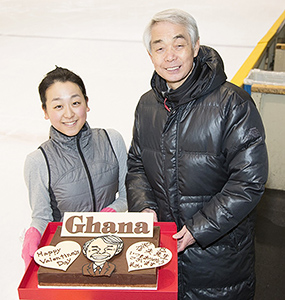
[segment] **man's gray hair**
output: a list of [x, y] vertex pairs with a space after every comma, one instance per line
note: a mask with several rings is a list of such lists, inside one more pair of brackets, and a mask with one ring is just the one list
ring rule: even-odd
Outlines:
[[87, 241], [83, 246], [82, 251], [85, 256], [88, 248], [91, 243], [95, 240], [100, 238], [107, 244], [117, 245], [117, 249], [115, 253], [116, 256], [118, 254], [123, 250], [124, 244], [123, 240], [119, 237], [114, 235], [106, 235], [102, 236], [96, 237], [92, 239]]
[[195, 19], [188, 13], [182, 10], [176, 9], [169, 9], [157, 13], [153, 17], [145, 29], [143, 36], [143, 41], [146, 48], [149, 53], [151, 53], [151, 32], [152, 28], [156, 23], [161, 22], [169, 22], [171, 23], [180, 25], [185, 26], [190, 36], [193, 50], [199, 38], [199, 34], [197, 24]]

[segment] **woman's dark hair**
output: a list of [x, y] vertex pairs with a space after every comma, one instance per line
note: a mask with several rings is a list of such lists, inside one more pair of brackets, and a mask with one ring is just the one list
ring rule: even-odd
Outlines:
[[56, 66], [56, 68], [48, 73], [46, 75], [39, 85], [38, 90], [39, 90], [40, 98], [42, 103], [42, 107], [45, 111], [46, 107], [46, 91], [50, 86], [56, 82], [71, 82], [77, 84], [81, 91], [86, 101], [88, 100], [86, 93], [85, 85], [80, 77], [71, 71], [67, 69], [59, 67]]

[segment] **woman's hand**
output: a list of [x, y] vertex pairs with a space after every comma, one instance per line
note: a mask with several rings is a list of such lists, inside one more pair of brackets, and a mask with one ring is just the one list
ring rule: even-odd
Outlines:
[[25, 234], [22, 251], [22, 258], [23, 258], [25, 265], [26, 270], [37, 249], [40, 242], [41, 236], [40, 232], [35, 228], [34, 227], [30, 227]]
[[140, 212], [145, 213], [153, 213], [154, 216], [153, 219], [154, 222], [158, 222], [158, 220], [156, 212], [154, 210], [147, 208], [143, 210]]

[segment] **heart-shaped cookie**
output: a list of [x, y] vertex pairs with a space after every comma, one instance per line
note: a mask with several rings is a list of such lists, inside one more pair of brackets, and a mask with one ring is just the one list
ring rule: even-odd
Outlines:
[[165, 265], [170, 261], [172, 257], [172, 253], [169, 249], [160, 247], [156, 248], [154, 244], [149, 242], [138, 242], [133, 244], [127, 249], [126, 256], [128, 264], [128, 271], [138, 270], [143, 269], [153, 268]]
[[34, 256], [34, 260], [40, 265], [44, 267], [62, 270], [66, 271], [67, 269], [79, 255], [81, 251], [81, 246], [77, 242], [71, 241], [64, 241], [59, 243], [55, 246], [45, 246], [40, 248], [35, 252]]

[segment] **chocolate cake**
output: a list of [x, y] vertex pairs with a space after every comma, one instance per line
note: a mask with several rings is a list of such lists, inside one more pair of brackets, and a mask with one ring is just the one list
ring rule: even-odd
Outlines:
[[[116, 267], [110, 276], [89, 276], [83, 275], [83, 269], [86, 269], [86, 265], [90, 264], [91, 261], [85, 256], [83, 250], [66, 271], [53, 269], [40, 266], [38, 272], [38, 280], [39, 286], [60, 286], [67, 287], [65, 286], [80, 287], [106, 287], [121, 288], [125, 287], [138, 288], [156, 288], [157, 282], [157, 268], [136, 270], [129, 272], [128, 269], [128, 264], [126, 258], [126, 252], [129, 246], [142, 240], [139, 238], [122, 238], [124, 244], [123, 249], [119, 254], [112, 257], [109, 262]], [[143, 241], [154, 243], [155, 247], [159, 247], [160, 231], [160, 227], [154, 226], [153, 238], [143, 238]], [[54, 235], [50, 244], [54, 246], [63, 241], [71, 241], [70, 237], [60, 237], [61, 227], [58, 227]], [[85, 243], [92, 238], [88, 237], [72, 237], [72, 241], [78, 242], [82, 249]]]

